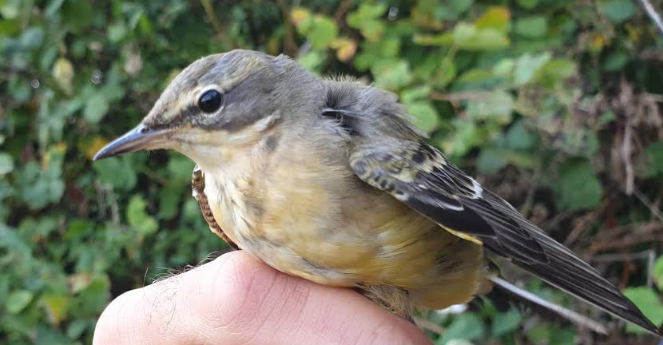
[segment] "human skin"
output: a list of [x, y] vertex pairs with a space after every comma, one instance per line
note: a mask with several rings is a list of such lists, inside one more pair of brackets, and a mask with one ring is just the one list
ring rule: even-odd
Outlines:
[[337, 344], [341, 345], [374, 344], [422, 345], [431, 343], [416, 326], [395, 316], [352, 290], [323, 286], [278, 272], [243, 251], [234, 251], [189, 271], [142, 288], [127, 292], [115, 299], [102, 314], [95, 329], [93, 345], [156, 344], [191, 345], [195, 344], [260, 345]]

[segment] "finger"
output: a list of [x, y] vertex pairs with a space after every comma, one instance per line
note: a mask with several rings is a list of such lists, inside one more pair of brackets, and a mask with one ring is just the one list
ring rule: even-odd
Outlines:
[[98, 322], [94, 340], [94, 344], [200, 344], [204, 343], [249, 344], [431, 344], [424, 335], [413, 325], [393, 315], [351, 290], [322, 286], [278, 272], [244, 252], [239, 251], [226, 254], [214, 261], [187, 272], [141, 289], [124, 294], [110, 304]]

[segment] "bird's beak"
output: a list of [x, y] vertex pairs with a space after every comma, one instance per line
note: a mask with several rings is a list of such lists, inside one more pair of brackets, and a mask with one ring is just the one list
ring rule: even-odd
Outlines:
[[108, 144], [99, 151], [93, 158], [94, 161], [123, 154], [138, 151], [144, 149], [153, 149], [157, 148], [169, 137], [172, 132], [170, 129], [153, 129], [145, 125], [141, 124]]

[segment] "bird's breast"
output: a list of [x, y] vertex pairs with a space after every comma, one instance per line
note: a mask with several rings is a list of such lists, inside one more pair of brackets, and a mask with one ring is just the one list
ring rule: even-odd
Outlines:
[[[225, 169], [232, 168], [236, 171], [206, 171], [206, 193], [215, 218], [233, 242], [271, 266], [283, 272], [327, 285], [354, 286], [361, 284], [392, 285], [427, 294], [431, 288], [447, 285], [446, 290], [456, 285], [460, 298], [451, 298], [456, 303], [471, 295], [475, 288], [472, 278], [481, 267], [481, 250], [472, 243], [460, 239], [439, 228], [436, 224], [415, 212], [394, 198], [361, 182], [349, 167], [344, 152], [329, 156], [299, 145], [288, 145], [288, 154], [267, 156], [245, 155], [241, 165], [225, 164]], [[450, 284], [452, 278], [454, 282], [465, 280], [463, 284]]]

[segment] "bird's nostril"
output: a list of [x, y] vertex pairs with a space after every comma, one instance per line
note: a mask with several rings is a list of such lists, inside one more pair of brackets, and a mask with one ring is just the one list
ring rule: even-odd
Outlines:
[[151, 130], [147, 127], [142, 127], [144, 128], [141, 128], [140, 132], [143, 134], [145, 134], [149, 132]]

